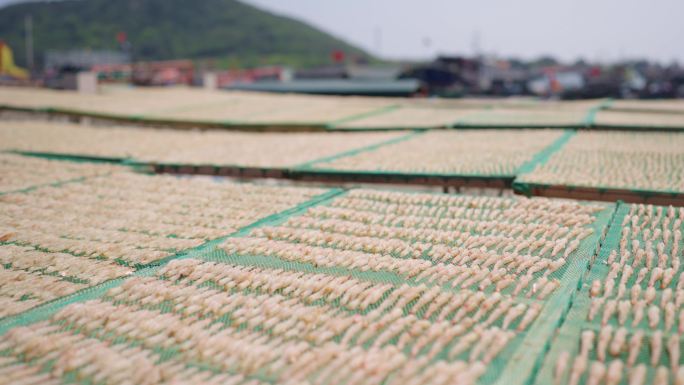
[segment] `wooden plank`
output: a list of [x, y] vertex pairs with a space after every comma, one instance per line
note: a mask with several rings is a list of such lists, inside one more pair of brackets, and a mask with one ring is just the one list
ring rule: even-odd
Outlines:
[[[539, 186], [531, 186], [530, 192], [532, 196], [585, 200], [591, 200], [613, 202], [620, 200], [629, 203], [639, 203], [659, 205], [663, 205], [684, 206], [684, 194], [673, 195], [673, 194], [655, 192], [647, 194], [642, 194], [628, 190], [612, 189], [603, 189], [583, 187], [571, 188], [564, 186], [551, 186], [547, 187]], [[517, 190], [516, 193], [521, 193]]]

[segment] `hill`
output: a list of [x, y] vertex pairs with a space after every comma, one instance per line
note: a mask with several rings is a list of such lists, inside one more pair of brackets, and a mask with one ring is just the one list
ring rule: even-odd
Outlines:
[[278, 61], [293, 64], [319, 64], [328, 62], [332, 50], [342, 50], [351, 55], [369, 56], [364, 52], [339, 39], [300, 21], [270, 13], [235, 0], [68, 0], [19, 3], [0, 9], [0, 38], [13, 48], [18, 65], [25, 65], [24, 36], [24, 21], [26, 15], [32, 15], [34, 27], [34, 53], [39, 63], [47, 49], [117, 49], [116, 34], [121, 31], [126, 33], [131, 44], [135, 60], [149, 60], [218, 58], [224, 61], [241, 61], [233, 64], [247, 64], [251, 61]]

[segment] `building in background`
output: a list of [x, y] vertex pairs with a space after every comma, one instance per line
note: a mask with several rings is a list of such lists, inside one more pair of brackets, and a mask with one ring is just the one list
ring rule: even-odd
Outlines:
[[45, 58], [43, 78], [45, 86], [58, 89], [76, 89], [76, 77], [79, 72], [90, 71], [95, 67], [104, 66], [124, 66], [130, 64], [130, 55], [122, 51], [100, 50], [90, 50], [77, 49], [65, 51], [50, 50], [45, 53]]

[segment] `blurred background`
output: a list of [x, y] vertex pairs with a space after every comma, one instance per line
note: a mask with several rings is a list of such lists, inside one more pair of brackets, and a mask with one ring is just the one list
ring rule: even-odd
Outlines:
[[532, 96], [567, 99], [602, 98], [684, 98], [684, 46], [678, 42], [684, 35], [684, 2], [677, 0], [638, 1], [634, 0], [519, 1], [357, 0], [333, 1], [301, 0], [115, 0], [18, 1], [0, 0], [0, 84], [42, 86], [59, 89], [75, 89], [78, 72], [94, 72], [100, 84], [131, 84], [145, 86], [190, 85], [229, 89], [322, 94], [400, 96]]

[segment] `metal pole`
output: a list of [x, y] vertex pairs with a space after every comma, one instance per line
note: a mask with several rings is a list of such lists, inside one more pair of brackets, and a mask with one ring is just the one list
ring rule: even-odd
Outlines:
[[26, 55], [26, 60], [27, 66], [32, 73], [34, 68], [33, 43], [33, 24], [31, 15], [26, 15], [25, 19], [26, 39], [25, 43]]
[[382, 30], [379, 26], [374, 29], [374, 40], [375, 50], [377, 55], [380, 55], [382, 50]]

